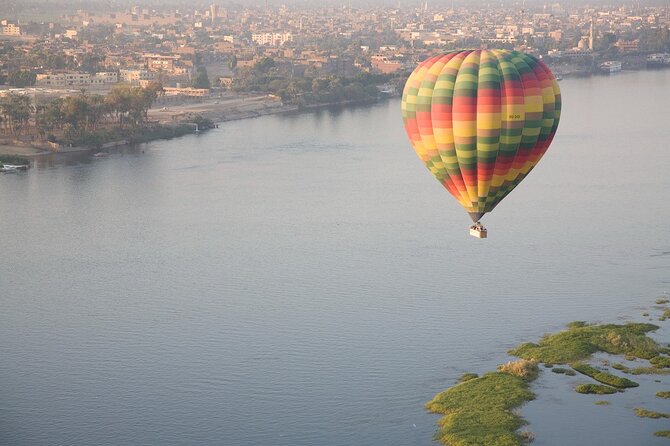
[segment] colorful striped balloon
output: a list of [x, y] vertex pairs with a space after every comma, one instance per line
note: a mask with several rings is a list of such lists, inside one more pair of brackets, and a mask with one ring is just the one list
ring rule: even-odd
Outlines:
[[554, 136], [559, 122], [561, 106], [561, 97], [558, 83], [546, 65], [531, 55], [509, 50], [469, 50], [452, 52], [427, 59], [418, 66], [407, 80], [402, 97], [402, 115], [406, 131], [417, 154], [432, 173], [469, 213], [473, 221], [478, 221], [485, 213], [489, 212], [526, 177], [544, 155]]

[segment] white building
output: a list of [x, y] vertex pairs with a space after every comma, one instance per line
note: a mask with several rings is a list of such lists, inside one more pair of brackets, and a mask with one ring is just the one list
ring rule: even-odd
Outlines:
[[45, 74], [37, 74], [36, 79], [36, 85], [39, 86], [60, 87], [77, 86], [88, 86], [91, 82], [91, 75], [87, 73], [67, 73]]
[[94, 74], [91, 78], [91, 84], [95, 85], [112, 84], [118, 83], [118, 72], [98, 72]]
[[93, 75], [87, 73], [71, 72], [69, 73], [41, 74], [37, 74], [36, 79], [36, 85], [43, 87], [61, 88], [68, 87], [83, 87], [118, 83], [118, 74], [115, 72], [99, 72]]
[[293, 41], [292, 33], [288, 32], [280, 33], [272, 33], [269, 32], [265, 33], [256, 33], [252, 34], [252, 41], [259, 45], [272, 46], [279, 46], [283, 45], [287, 42]]

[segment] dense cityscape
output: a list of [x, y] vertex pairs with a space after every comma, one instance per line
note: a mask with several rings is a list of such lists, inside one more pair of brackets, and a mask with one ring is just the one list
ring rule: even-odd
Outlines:
[[[503, 48], [519, 50], [542, 58], [558, 76], [589, 75], [631, 69], [670, 66], [670, 6], [570, 6], [557, 3], [528, 6], [520, 4], [494, 6], [433, 6], [427, 2], [411, 7], [354, 7], [350, 5], [318, 8], [268, 5], [241, 7], [215, 3], [192, 9], [185, 8], [132, 6], [128, 8], [67, 11], [47, 21], [3, 16], [0, 40], [0, 83], [2, 90], [2, 134], [7, 137], [31, 136], [32, 140], [45, 140], [48, 136], [68, 145], [109, 140], [108, 136], [87, 137], [99, 119], [105, 127], [122, 122], [120, 114], [139, 127], [151, 122], [195, 121], [203, 116], [223, 120], [269, 112], [331, 104], [368, 102], [399, 93], [409, 72], [418, 62], [439, 51], [461, 48]], [[109, 99], [142, 95], [141, 88], [152, 88], [150, 107], [140, 101], [137, 110]], [[178, 111], [168, 108], [209, 101], [209, 107]], [[90, 119], [89, 110], [100, 109], [98, 119]]]

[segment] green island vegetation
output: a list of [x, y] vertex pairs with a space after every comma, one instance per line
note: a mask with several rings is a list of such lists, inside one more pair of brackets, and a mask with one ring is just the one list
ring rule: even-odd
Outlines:
[[627, 374], [636, 375], [670, 375], [670, 370], [661, 368], [655, 366], [651, 366], [647, 367], [643, 366], [633, 368], [629, 368], [619, 363], [619, 368], [613, 367], [622, 372]]
[[650, 363], [656, 367], [659, 368], [670, 368], [670, 357], [664, 356], [657, 356], [655, 357], [650, 359]]
[[0, 167], [4, 167], [4, 164], [21, 165], [29, 165], [30, 163], [29, 159], [25, 157], [17, 155], [0, 155]]
[[613, 354], [626, 354], [633, 358], [650, 359], [659, 355], [662, 347], [646, 334], [659, 328], [655, 325], [646, 323], [629, 323], [622, 325], [611, 324], [591, 325], [581, 321], [568, 324], [568, 329], [558, 333], [545, 335], [538, 343], [525, 343], [509, 351], [511, 355], [527, 359], [533, 359], [540, 362], [549, 362], [559, 364], [565, 364], [589, 358], [595, 353], [602, 352]]
[[597, 395], [613, 394], [617, 392], [617, 389], [606, 385], [598, 384], [579, 384], [575, 389], [576, 392], [583, 394], [599, 394]]
[[[635, 382], [581, 362], [592, 358], [595, 353], [622, 355], [628, 360], [649, 360], [650, 366], [631, 369], [620, 363], [611, 364], [605, 360], [602, 364], [625, 373], [638, 374], [665, 374], [670, 366], [670, 350], [647, 335], [660, 327], [647, 323], [605, 324], [589, 324], [579, 321], [568, 324], [567, 330], [543, 336], [538, 343], [524, 343], [507, 352], [521, 359], [499, 366], [497, 370], [480, 376], [472, 373], [465, 373], [454, 386], [436, 395], [426, 406], [427, 410], [444, 416], [437, 422], [438, 430], [434, 436], [437, 441], [450, 446], [472, 446], [476, 445], [507, 446], [524, 445], [533, 440], [532, 432], [518, 430], [527, 423], [514, 409], [535, 398], [530, 386], [540, 372], [539, 363], [557, 374], [574, 375], [578, 372], [600, 382], [580, 384], [574, 389], [579, 393], [603, 395], [616, 393], [640, 385]], [[638, 408], [634, 411], [639, 417], [666, 418], [670, 415]], [[609, 405], [609, 401], [595, 401], [596, 405]], [[659, 392], [657, 396], [667, 398], [669, 392]], [[555, 364], [569, 364], [572, 368], [552, 366]]]
[[606, 400], [597, 400], [599, 401], [595, 401], [594, 404], [600, 406], [607, 406], [611, 404], [611, 402]]
[[634, 410], [636, 415], [639, 417], [648, 418], [658, 419], [663, 418], [670, 418], [670, 413], [665, 413], [647, 410], [648, 409], [639, 408], [635, 408]]
[[535, 398], [528, 385], [538, 374], [537, 364], [532, 361], [520, 360], [500, 366], [497, 372], [490, 372], [480, 377], [468, 379], [435, 396], [426, 406], [429, 411], [444, 415], [438, 422], [439, 428], [434, 439], [451, 446], [473, 446], [477, 445], [504, 446], [522, 445], [529, 440], [532, 434], [516, 432], [527, 423], [512, 410]]
[[634, 387], [638, 387], [639, 384], [626, 378], [620, 377], [598, 369], [589, 365], [581, 363], [572, 364], [572, 368], [576, 371], [590, 377], [599, 382], [608, 386], [615, 387], [620, 389]]
[[660, 321], [665, 321], [665, 320], [670, 318], [670, 309], [664, 309], [664, 310], [662, 314], [659, 318]]
[[213, 122], [197, 115], [184, 117], [185, 122], [167, 126], [148, 121], [148, 110], [163, 90], [160, 84], [154, 83], [144, 88], [125, 85], [116, 85], [107, 95], [89, 94], [83, 91], [79, 94], [62, 98], [56, 98], [33, 106], [29, 97], [10, 92], [0, 99], [0, 118], [5, 124], [6, 133], [15, 138], [19, 138], [28, 128], [30, 122], [34, 122], [38, 140], [70, 146], [80, 146], [98, 148], [106, 143], [118, 141], [137, 142], [145, 142], [149, 140], [170, 138], [194, 132], [197, 123], [200, 131], [215, 127]]
[[657, 397], [666, 399], [670, 399], [670, 391], [660, 391], [656, 393], [656, 395]]
[[572, 369], [560, 367], [555, 367], [551, 369], [552, 372], [558, 374], [564, 374], [568, 376], [574, 376], [577, 374]]
[[652, 358], [656, 364], [652, 363], [653, 366], [647, 367], [642, 366], [640, 367], [630, 368], [623, 364], [619, 363], [614, 363], [612, 366], [613, 369], [620, 371], [627, 374], [638, 375], [642, 375], [646, 374], [653, 375], [665, 375], [670, 374], [670, 370], [666, 370], [662, 368], [657, 365], [662, 363], [662, 359], [666, 357], [659, 356], [655, 357], [661, 359], [656, 359]]
[[661, 437], [670, 438], [670, 430], [661, 430], [663, 431], [658, 431], [654, 433], [654, 436], [659, 437]]
[[458, 382], [460, 383], [468, 381], [479, 377], [479, 375], [475, 373], [465, 373], [459, 378]]

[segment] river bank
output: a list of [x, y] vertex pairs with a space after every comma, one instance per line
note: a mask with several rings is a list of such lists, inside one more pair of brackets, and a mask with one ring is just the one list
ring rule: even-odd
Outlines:
[[331, 103], [321, 103], [299, 106], [294, 104], [286, 105], [278, 97], [271, 95], [257, 95], [253, 96], [237, 96], [226, 98], [210, 99], [199, 102], [152, 108], [148, 112], [148, 119], [155, 124], [130, 135], [116, 132], [73, 145], [62, 145], [55, 150], [51, 150], [47, 141], [29, 142], [16, 139], [0, 141], [0, 155], [17, 155], [31, 157], [62, 153], [103, 151], [130, 144], [144, 143], [160, 139], [171, 139], [195, 132], [194, 121], [212, 122], [210, 124], [198, 127], [198, 131], [206, 130], [219, 123], [276, 114], [307, 113], [331, 107], [345, 107], [375, 104], [384, 98], [373, 101], [350, 100]]
[[185, 122], [154, 125], [142, 128], [130, 129], [102, 129], [96, 132], [83, 136], [73, 144], [51, 143], [46, 141], [30, 142], [19, 140], [4, 140], [0, 146], [0, 155], [30, 157], [81, 152], [104, 152], [118, 147], [149, 142], [162, 139], [170, 139], [214, 128], [215, 124], [207, 118], [198, 117], [194, 122]]
[[275, 114], [309, 112], [331, 107], [343, 107], [374, 104], [384, 99], [383, 97], [376, 100], [347, 100], [335, 102], [317, 103], [304, 105], [286, 104], [277, 96], [263, 94], [265, 95], [237, 96], [207, 99], [200, 102], [153, 108], [149, 110], [149, 118], [163, 124], [173, 123], [186, 119], [192, 115], [198, 115], [218, 123]]
[[50, 153], [49, 151], [35, 147], [31, 146], [25, 146], [13, 144], [0, 144], [0, 155], [36, 156]]

